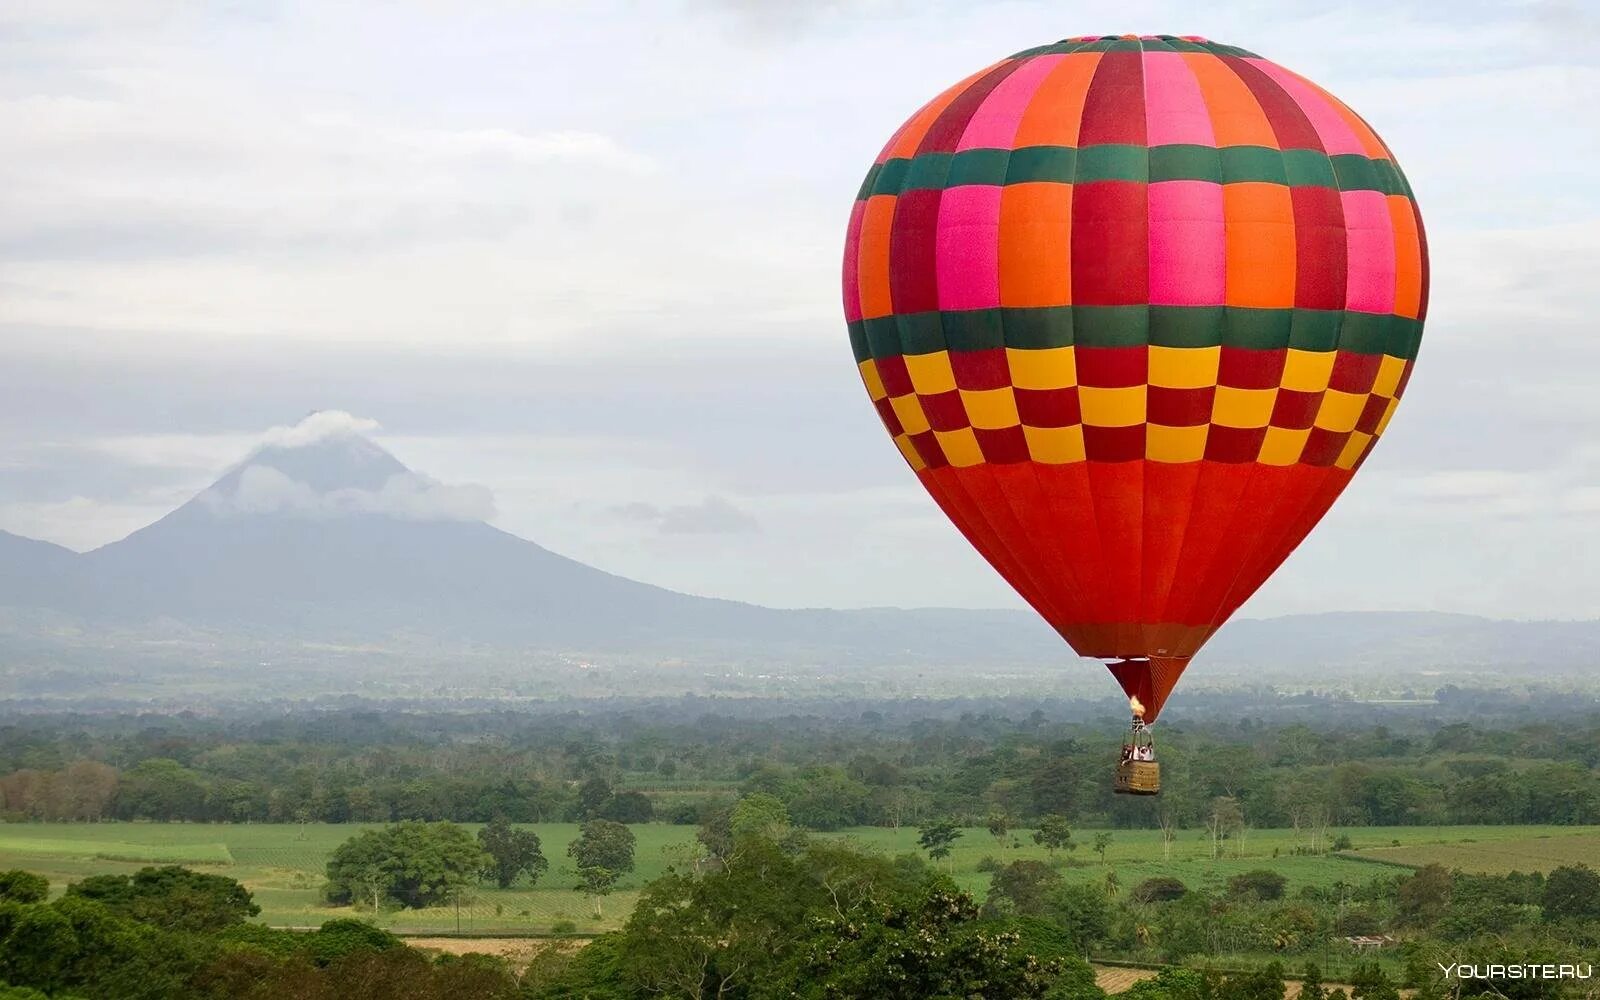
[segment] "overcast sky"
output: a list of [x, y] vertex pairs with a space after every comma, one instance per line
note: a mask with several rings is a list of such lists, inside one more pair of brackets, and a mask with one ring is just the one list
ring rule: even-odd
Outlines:
[[876, 422], [853, 369], [836, 288], [844, 226], [859, 179], [890, 132], [931, 94], [1009, 52], [1070, 35], [1109, 32], [1199, 34], [1252, 49], [1322, 83], [1368, 117], [1402, 160], [1431, 232], [1435, 289], [1418, 372], [1387, 436], [1345, 497], [1245, 614], [1332, 609], [1441, 609], [1521, 617], [1600, 616], [1600, 186], [1600, 24], [1590, 4], [1291, 3], [1199, 4], [722, 0], [671, 2], [142, 3], [18, 0], [0, 5], [0, 528], [85, 550], [118, 538], [188, 499], [273, 428], [320, 408], [346, 410], [411, 468], [492, 494], [496, 524], [590, 564], [677, 589], [781, 605], [1009, 605], [1016, 599], [937, 514]]

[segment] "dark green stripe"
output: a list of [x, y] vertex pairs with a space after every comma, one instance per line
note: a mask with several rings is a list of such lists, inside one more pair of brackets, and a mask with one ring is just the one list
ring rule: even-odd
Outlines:
[[1119, 144], [1104, 144], [1078, 148], [1075, 182], [1108, 181], [1131, 181], [1144, 182], [1149, 179], [1149, 147]]
[[959, 352], [999, 348], [1043, 349], [1067, 346], [1104, 347], [1150, 345], [1185, 348], [1224, 346], [1266, 350], [1287, 348], [1323, 352], [1337, 349], [1363, 354], [1387, 354], [1406, 359], [1416, 357], [1423, 324], [1405, 317], [1333, 310], [1275, 309], [1222, 306], [1073, 306], [928, 312], [880, 318], [850, 324], [850, 338], [857, 361], [903, 354], [925, 354], [947, 349]]
[[859, 196], [896, 195], [912, 190], [937, 189], [967, 184], [1001, 185], [1031, 182], [1068, 183], [1113, 180], [1144, 182], [1195, 180], [1222, 183], [1259, 182], [1297, 187], [1309, 186], [1410, 195], [1409, 184], [1391, 161], [1370, 159], [1354, 153], [1330, 157], [1316, 150], [1279, 150], [1256, 146], [1209, 147], [1184, 143], [1150, 147], [1108, 144], [1078, 148], [1061, 146], [1028, 146], [1009, 151], [989, 148], [923, 154], [913, 158], [892, 158], [870, 171]]
[[864, 321], [857, 320], [847, 323], [852, 351], [857, 364], [874, 356], [866, 334], [866, 326]]

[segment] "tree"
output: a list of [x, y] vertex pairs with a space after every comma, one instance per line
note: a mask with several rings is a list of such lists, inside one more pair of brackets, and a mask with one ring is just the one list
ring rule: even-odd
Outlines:
[[1112, 843], [1113, 838], [1111, 832], [1101, 832], [1096, 834], [1093, 844], [1093, 849], [1099, 856], [1102, 864], [1105, 864], [1106, 854]]
[[619, 875], [634, 870], [636, 838], [632, 831], [621, 823], [597, 818], [583, 824], [578, 838], [569, 844], [567, 853], [576, 863], [579, 869], [592, 868], [606, 869]]
[[991, 878], [989, 893], [983, 908], [985, 916], [1005, 912], [1026, 916], [1043, 916], [1050, 910], [1052, 897], [1062, 884], [1062, 876], [1044, 862], [1033, 860], [1018, 860], [996, 871]]
[[375, 907], [385, 898], [396, 900], [403, 906], [418, 908], [445, 903], [482, 871], [490, 859], [466, 830], [455, 823], [407, 821], [376, 830], [367, 830], [351, 838], [338, 847], [326, 865], [326, 897], [333, 904], [349, 904], [360, 898], [371, 898]]
[[654, 817], [654, 806], [650, 798], [642, 792], [634, 791], [615, 793], [602, 807], [600, 817], [624, 824], [650, 822]]
[[68, 886], [66, 895], [96, 901], [113, 912], [163, 929], [198, 933], [218, 930], [244, 922], [261, 911], [250, 894], [239, 882], [224, 876], [197, 872], [179, 866], [145, 867], [132, 875], [94, 875]]
[[610, 782], [600, 775], [594, 775], [583, 782], [579, 789], [577, 799], [577, 811], [580, 819], [585, 820], [600, 818], [603, 810], [614, 793]]
[[1228, 878], [1228, 894], [1231, 899], [1242, 900], [1271, 901], [1282, 898], [1287, 882], [1286, 876], [1266, 868], [1248, 871]]
[[1010, 819], [1004, 812], [996, 810], [989, 813], [985, 823], [986, 828], [991, 835], [1003, 849], [1006, 844], [1006, 839], [1010, 831], [1011, 825]]
[[597, 919], [603, 917], [602, 900], [613, 891], [621, 875], [619, 871], [597, 865], [579, 866], [578, 873], [580, 881], [575, 887], [583, 892], [593, 900], [594, 908], [594, 915]]
[[1063, 887], [1055, 893], [1050, 909], [1051, 919], [1063, 928], [1081, 953], [1086, 956], [1091, 948], [1105, 940], [1110, 933], [1112, 910], [1103, 890], [1091, 884], [1083, 883]]
[[1543, 914], [1546, 920], [1571, 919], [1600, 919], [1600, 876], [1586, 865], [1580, 864], [1573, 866], [1562, 866], [1551, 871], [1547, 876], [1541, 902]]
[[928, 824], [919, 830], [918, 844], [926, 851], [930, 859], [936, 861], [949, 857], [955, 841], [963, 835], [961, 830], [948, 820], [942, 820]]
[[1170, 861], [1172, 844], [1176, 834], [1176, 821], [1170, 808], [1162, 807], [1158, 812], [1158, 822], [1161, 830], [1163, 857], [1163, 861]]
[[1219, 796], [1213, 800], [1212, 807], [1207, 819], [1207, 831], [1211, 839], [1213, 860], [1220, 855], [1221, 842], [1243, 828], [1244, 821], [1242, 809], [1237, 799], [1227, 796]]
[[48, 898], [49, 882], [45, 877], [28, 871], [16, 869], [0, 872], [0, 901], [8, 901], [18, 903], [32, 903], [41, 902]]
[[1450, 872], [1437, 862], [1422, 867], [1412, 876], [1401, 881], [1397, 889], [1397, 901], [1399, 914], [1403, 922], [1415, 926], [1429, 926], [1442, 916], [1450, 904], [1453, 880]]
[[870, 791], [866, 785], [849, 776], [842, 768], [828, 766], [808, 768], [802, 771], [787, 804], [788, 811], [795, 824], [810, 830], [829, 831], [860, 824], [866, 817]]
[[1020, 934], [1010, 930], [988, 931], [978, 919], [978, 909], [969, 896], [938, 887], [917, 899], [892, 903], [875, 919], [825, 919], [818, 924], [773, 995], [810, 1000], [856, 997], [878, 1000], [926, 1000], [933, 997], [1003, 997], [1009, 1000], [1042, 1000], [1061, 966], [1055, 960], [1040, 961], [1022, 946]]
[[540, 838], [533, 831], [515, 829], [502, 817], [481, 828], [477, 834], [477, 842], [489, 860], [482, 873], [492, 878], [501, 889], [509, 888], [521, 877], [526, 875], [530, 884], [536, 883], [538, 879], [548, 868], [548, 862], [542, 853]]
[[787, 808], [777, 797], [764, 793], [754, 793], [740, 798], [734, 805], [729, 815], [729, 832], [735, 842], [757, 839], [763, 839], [780, 844], [791, 829], [791, 822]]
[[1077, 845], [1073, 841], [1070, 825], [1066, 817], [1059, 815], [1048, 815], [1041, 819], [1032, 839], [1035, 843], [1045, 847], [1052, 858], [1059, 849], [1075, 850]]
[[1351, 1000], [1400, 1000], [1399, 991], [1377, 962], [1359, 963], [1351, 976]]
[[1302, 984], [1298, 1000], [1326, 1000], [1326, 991], [1323, 986], [1320, 969], [1316, 964], [1308, 962], [1304, 967], [1302, 975]]

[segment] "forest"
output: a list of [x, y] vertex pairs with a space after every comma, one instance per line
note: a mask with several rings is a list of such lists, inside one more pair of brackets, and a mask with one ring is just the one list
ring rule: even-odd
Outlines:
[[1080, 826], [1200, 828], [1227, 798], [1247, 826], [1323, 830], [1339, 826], [1530, 824], [1582, 825], [1600, 818], [1600, 722], [1593, 717], [1552, 725], [1535, 713], [1465, 722], [1418, 711], [1266, 715], [1177, 717], [1158, 728], [1166, 792], [1155, 802], [1112, 795], [1107, 778], [1124, 722], [1108, 717], [1064, 721], [1008, 704], [974, 704], [957, 713], [870, 701], [833, 715], [772, 703], [764, 713], [690, 697], [648, 709], [625, 702], [605, 711], [477, 712], [360, 707], [245, 712], [237, 715], [19, 714], [0, 720], [0, 817], [7, 821], [388, 822], [405, 820], [473, 822], [645, 821], [696, 824], [740, 794], [765, 793], [780, 799], [796, 825], [816, 832], [863, 826], [912, 827], [934, 818], [978, 826], [995, 813], [1020, 826], [1057, 814]]

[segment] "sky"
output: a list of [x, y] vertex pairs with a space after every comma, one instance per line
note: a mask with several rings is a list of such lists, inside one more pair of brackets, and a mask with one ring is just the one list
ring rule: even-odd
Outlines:
[[336, 410], [415, 470], [471, 492], [500, 527], [602, 568], [680, 590], [784, 606], [1012, 606], [1019, 602], [938, 514], [879, 427], [852, 364], [837, 291], [845, 222], [860, 178], [893, 128], [934, 93], [1005, 54], [1065, 36], [1105, 33], [1197, 34], [1249, 48], [1321, 83], [1369, 119], [1399, 156], [1428, 222], [1435, 284], [1419, 365], [1400, 412], [1352, 488], [1243, 614], [1258, 616], [1318, 610], [1430, 609], [1526, 618], [1600, 617], [1600, 336], [1600, 190], [1593, 181], [1600, 154], [1600, 12], [1579, 3], [998, 3], [880, 0], [616, 2], [19, 2], [0, 5], [0, 529], [85, 550], [117, 539], [182, 503], [268, 436], [288, 434], [309, 411]]

